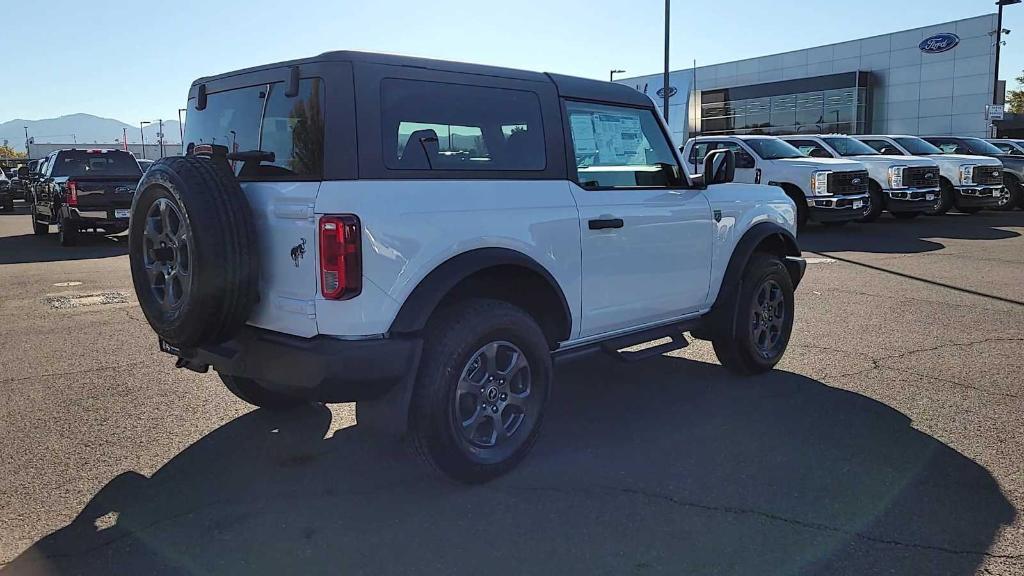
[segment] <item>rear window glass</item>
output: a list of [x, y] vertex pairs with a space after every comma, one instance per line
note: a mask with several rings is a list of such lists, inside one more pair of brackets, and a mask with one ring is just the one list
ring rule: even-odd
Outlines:
[[207, 107], [203, 111], [190, 110], [186, 124], [185, 137], [187, 149], [203, 144], [225, 147], [229, 153], [236, 153], [260, 151], [273, 154], [273, 159], [231, 160], [231, 166], [240, 180], [313, 180], [322, 178], [324, 157], [324, 117], [323, 106], [325, 91], [322, 80], [313, 78], [300, 80], [298, 96], [290, 98], [285, 96], [286, 87], [285, 83], [274, 83], [208, 94]]
[[134, 157], [130, 153], [120, 151], [94, 152], [83, 150], [74, 150], [72, 151], [62, 151], [54, 158], [51, 176], [58, 177], [115, 176], [141, 176], [141, 170]]
[[398, 170], [458, 170], [539, 171], [547, 167], [539, 98], [534, 93], [526, 91], [386, 78], [382, 83], [383, 158], [386, 168]]

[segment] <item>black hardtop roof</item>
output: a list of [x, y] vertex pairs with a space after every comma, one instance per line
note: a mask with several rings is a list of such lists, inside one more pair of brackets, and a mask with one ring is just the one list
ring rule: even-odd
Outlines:
[[333, 62], [356, 62], [417, 68], [548, 83], [553, 83], [561, 96], [653, 108], [653, 102], [647, 97], [629, 86], [602, 81], [558, 74], [535, 72], [516, 69], [407, 56], [343, 50], [327, 52], [311, 57], [263, 65], [200, 78], [193, 82], [192, 87], [220, 79], [270, 69], [316, 63]]

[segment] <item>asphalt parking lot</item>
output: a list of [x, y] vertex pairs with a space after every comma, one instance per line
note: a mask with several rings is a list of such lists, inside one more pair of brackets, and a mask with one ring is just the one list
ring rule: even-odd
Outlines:
[[124, 237], [87, 239], [82, 246], [61, 249], [53, 236], [34, 237], [21, 204], [18, 214], [0, 217], [0, 574], [326, 573], [369, 574], [1024, 574], [1024, 440], [1022, 386], [1024, 373], [1024, 212], [961, 215], [810, 230], [800, 238], [811, 264], [796, 297], [798, 318], [791, 347], [779, 369], [760, 378], [736, 379], [720, 368], [706, 342], [635, 366], [598, 359], [560, 369], [541, 443], [520, 468], [489, 485], [465, 488], [427, 475], [399, 444], [360, 429], [352, 405], [318, 406], [279, 416], [252, 409], [235, 398], [212, 376], [177, 370], [161, 352], [133, 297]]

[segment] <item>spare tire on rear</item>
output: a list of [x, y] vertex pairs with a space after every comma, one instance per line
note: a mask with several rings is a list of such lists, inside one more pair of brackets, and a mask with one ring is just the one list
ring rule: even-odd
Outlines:
[[259, 275], [255, 236], [250, 205], [226, 162], [198, 156], [164, 158], [157, 161], [146, 171], [134, 197], [130, 222], [129, 254], [133, 283], [139, 303], [149, 323], [158, 335], [173, 346], [187, 348], [219, 343], [229, 339], [246, 321], [258, 297], [257, 288]]

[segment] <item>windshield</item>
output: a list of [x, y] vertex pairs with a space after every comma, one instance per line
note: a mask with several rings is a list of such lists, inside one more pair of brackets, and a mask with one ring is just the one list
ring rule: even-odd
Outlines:
[[772, 160], [790, 158], [801, 158], [805, 156], [796, 148], [790, 144], [779, 139], [769, 138], [756, 138], [743, 140], [761, 159]]
[[822, 139], [838, 153], [842, 156], [867, 155], [878, 155], [878, 152], [869, 146], [853, 138], [847, 137], [828, 137]]
[[898, 137], [892, 139], [913, 155], [924, 155], [943, 154], [940, 149], [928, 142], [920, 138], [914, 137]]
[[963, 138], [969, 144], [971, 151], [986, 155], [1000, 155], [1005, 153], [987, 141], [977, 138]]
[[121, 151], [103, 151], [69, 150], [58, 153], [54, 161], [52, 176], [59, 177], [108, 176], [141, 176], [141, 171], [138, 164], [131, 154]]

